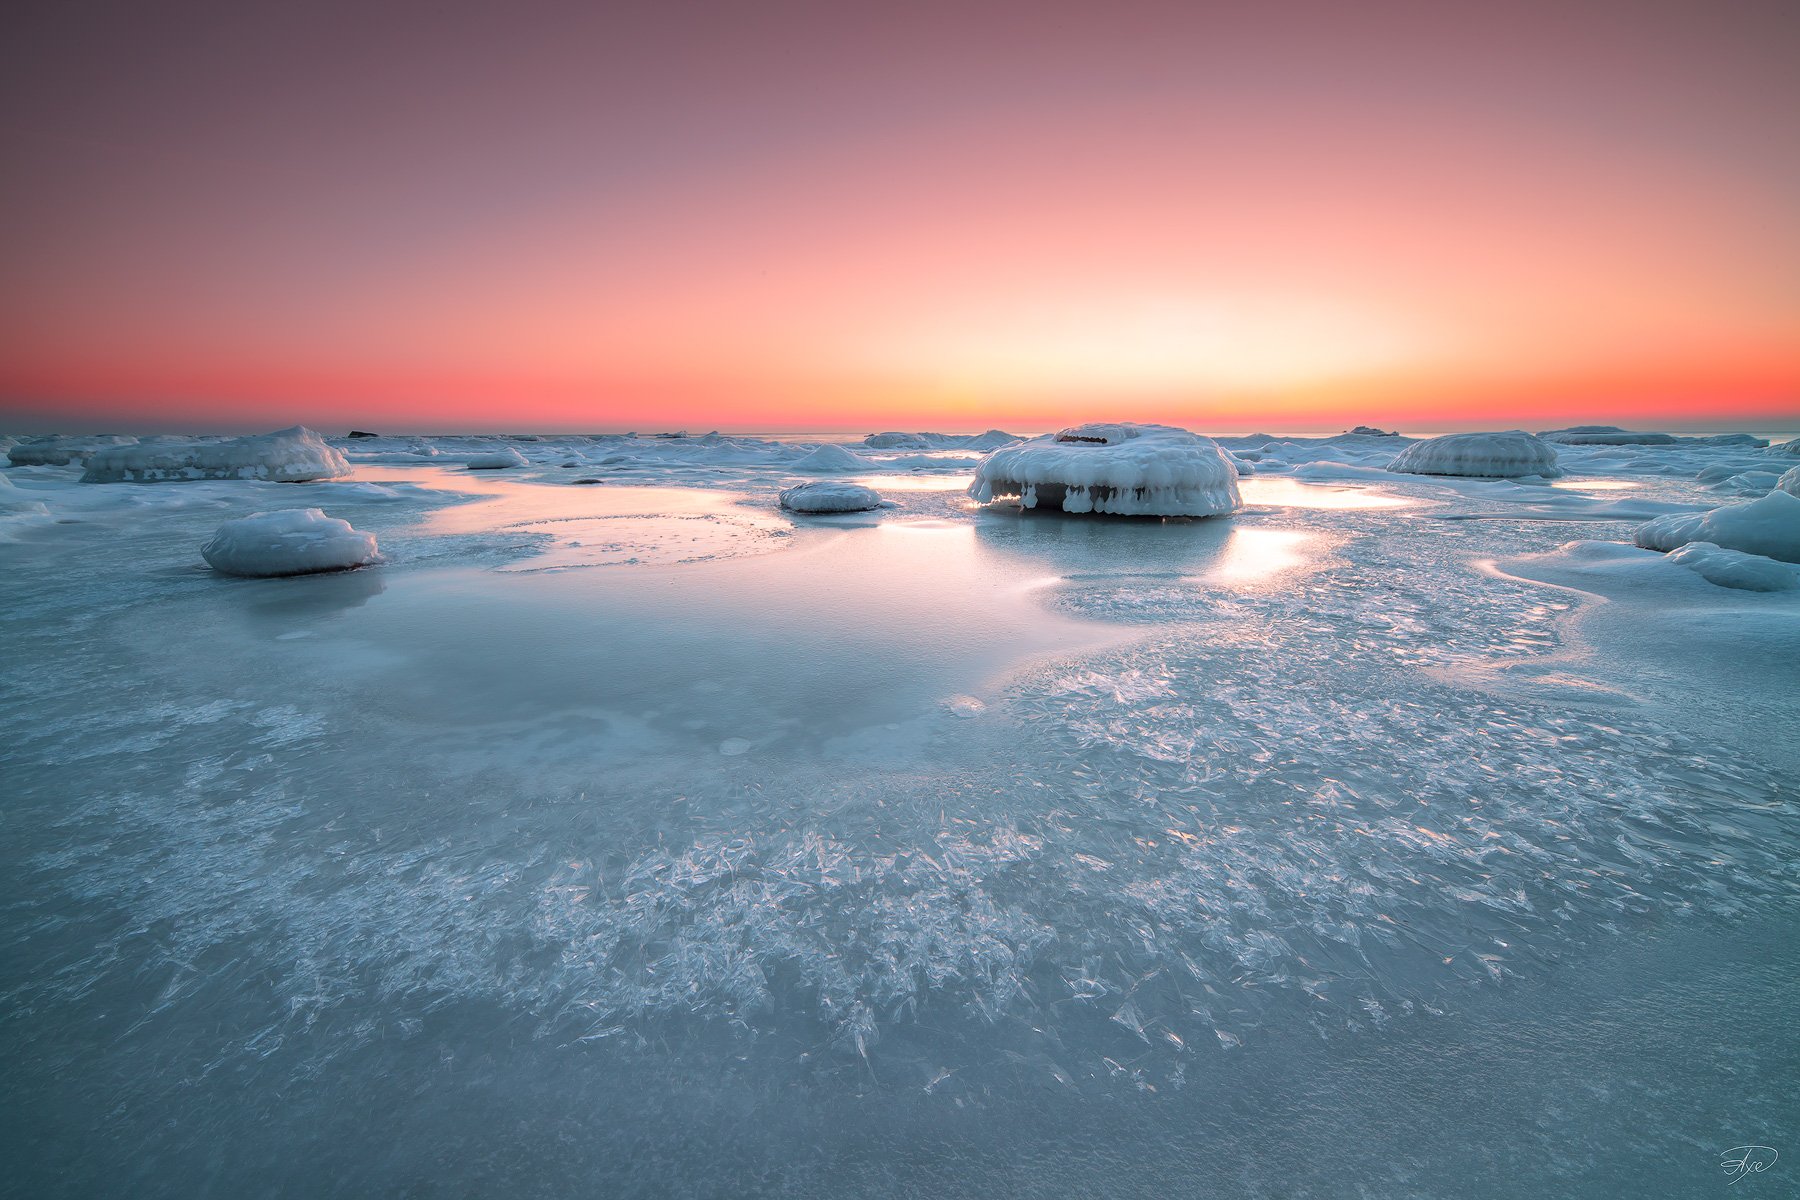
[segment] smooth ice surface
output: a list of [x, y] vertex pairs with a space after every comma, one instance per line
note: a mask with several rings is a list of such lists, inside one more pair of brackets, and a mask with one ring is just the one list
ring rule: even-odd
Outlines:
[[1656, 550], [1669, 551], [1691, 542], [1704, 542], [1749, 554], [1761, 555], [1791, 563], [1800, 563], [1800, 497], [1782, 490], [1773, 490], [1759, 500], [1716, 508], [1706, 512], [1670, 514], [1648, 522], [1635, 531], [1636, 545]]
[[267, 434], [233, 439], [190, 442], [151, 441], [99, 448], [88, 457], [82, 483], [152, 482], [233, 479], [302, 482], [339, 477], [351, 472], [346, 457], [311, 430], [299, 426]]
[[783, 508], [802, 513], [833, 513], [866, 511], [880, 508], [883, 502], [880, 494], [869, 487], [854, 482], [817, 481], [798, 485], [782, 490], [779, 495], [779, 502]]
[[310, 508], [253, 514], [224, 523], [201, 548], [201, 555], [213, 569], [225, 574], [252, 577], [288, 576], [349, 569], [377, 559], [377, 539], [371, 534], [353, 529], [347, 521], [326, 516], [320, 509]]
[[970, 495], [982, 503], [1015, 498], [1026, 510], [1041, 507], [1065, 512], [1144, 516], [1211, 516], [1233, 512], [1241, 503], [1237, 487], [1238, 464], [1209, 439], [1167, 426], [1120, 423], [1083, 425], [1007, 446], [988, 454], [977, 467]]
[[[1647, 517], [1717, 508], [1720, 481], [1769, 467], [1768, 451], [1732, 442], [1562, 447], [1565, 485], [1386, 472], [1404, 438], [1227, 438], [1256, 465], [1236, 514], [1208, 521], [1080, 521], [972, 503], [961, 449], [860, 449], [890, 507], [868, 517], [797, 521], [775, 505], [816, 445], [753, 438], [587, 435], [557, 439], [359, 438], [353, 475], [304, 485], [208, 479], [176, 487], [84, 487], [78, 463], [4, 470], [0, 593], [16, 652], [0, 659], [5, 838], [0, 838], [0, 1032], [10, 1185], [19, 1195], [1171, 1195], [1371, 1197], [1722, 1193], [1720, 1151], [1797, 1143], [1792, 996], [1800, 884], [1795, 826], [1800, 592], [1717, 587], [1687, 561], [1628, 544]], [[380, 570], [222, 582], [194, 554], [220, 524], [300, 498], [380, 538]], [[526, 465], [471, 474], [460, 464], [503, 445]]]
[[1524, 431], [1506, 431], [1446, 435], [1410, 445], [1395, 458], [1388, 468], [1393, 472], [1426, 475], [1487, 477], [1538, 476], [1552, 478], [1561, 474], [1555, 449], [1548, 443]]

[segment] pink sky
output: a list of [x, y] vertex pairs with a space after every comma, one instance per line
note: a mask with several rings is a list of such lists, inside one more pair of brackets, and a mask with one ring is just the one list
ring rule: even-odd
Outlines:
[[1208, 5], [863, 5], [129, 5], [44, 9], [0, 53], [8, 179], [0, 237], [0, 416], [16, 426], [462, 429], [1044, 427], [1081, 417], [1139, 416], [1219, 430], [1379, 423], [1424, 428], [1587, 422], [1780, 425], [1800, 415], [1800, 9], [1790, 4]]

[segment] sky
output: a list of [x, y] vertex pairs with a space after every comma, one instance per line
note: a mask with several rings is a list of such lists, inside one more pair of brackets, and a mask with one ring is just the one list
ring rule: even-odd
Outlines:
[[1704, 428], [1800, 426], [1800, 6], [1788, 0], [1453, 3], [755, 3], [59, 2], [11, 5], [0, 49], [0, 424], [13, 429], [250, 430], [305, 423], [330, 431], [1043, 429], [1083, 419], [1153, 419], [1221, 433], [1268, 429], [1547, 427], [1577, 422]]

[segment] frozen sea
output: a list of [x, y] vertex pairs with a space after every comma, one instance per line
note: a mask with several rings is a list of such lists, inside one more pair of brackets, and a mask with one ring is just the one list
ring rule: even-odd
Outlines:
[[[339, 481], [80, 484], [81, 465], [9, 466], [0, 498], [0, 583], [8, 650], [0, 674], [0, 1048], [4, 1194], [25, 1197], [1101, 1196], [1395, 1197], [1800, 1196], [1800, 592], [1726, 589], [1630, 541], [1644, 520], [1757, 498], [1799, 457], [1752, 445], [1562, 445], [1560, 480], [1511, 482], [1388, 474], [1397, 438], [1220, 439], [1248, 465], [1239, 515], [1167, 522], [979, 508], [963, 494], [979, 451], [942, 441], [873, 449], [824, 476], [806, 440], [599, 437], [336, 440], [356, 469]], [[198, 548], [229, 518], [312, 507], [378, 536], [383, 563], [344, 573], [260, 580], [214, 575]], [[782, 512], [778, 490], [820, 476], [867, 483], [893, 506], [831, 517]], [[464, 462], [511, 446], [525, 467], [470, 472]], [[1732, 1175], [1733, 1150], [1766, 1168]]]

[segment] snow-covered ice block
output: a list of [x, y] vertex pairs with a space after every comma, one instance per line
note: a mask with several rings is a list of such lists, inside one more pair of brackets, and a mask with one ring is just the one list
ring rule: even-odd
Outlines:
[[1550, 444], [1522, 430], [1444, 435], [1408, 446], [1387, 468], [1393, 472], [1429, 475], [1501, 478], [1529, 476], [1558, 477], [1562, 473], [1557, 465], [1556, 452]]
[[831, 513], [865, 511], [882, 507], [883, 499], [875, 490], [859, 484], [837, 481], [814, 481], [788, 488], [780, 492], [780, 505], [789, 510], [802, 513]]
[[1795, 568], [1765, 556], [1724, 548], [1709, 542], [1697, 541], [1688, 543], [1668, 554], [1667, 561], [1686, 567], [1717, 586], [1753, 591], [1784, 591], [1800, 587], [1800, 575]]
[[1800, 456], [1800, 437], [1788, 441], [1772, 445], [1767, 448], [1769, 453], [1794, 456]]
[[1781, 475], [1776, 482], [1775, 487], [1780, 490], [1796, 496], [1800, 498], [1800, 465], [1796, 465]]
[[1642, 525], [1635, 533], [1635, 543], [1650, 550], [1671, 551], [1692, 542], [1707, 542], [1720, 547], [1800, 564], [1800, 497], [1783, 490], [1774, 490], [1757, 500], [1697, 513], [1671, 513]]
[[138, 438], [111, 434], [73, 437], [55, 436], [32, 438], [13, 445], [8, 449], [8, 461], [15, 466], [47, 465], [62, 466], [72, 463], [84, 463], [95, 453], [103, 448], [136, 444]]
[[1577, 426], [1568, 428], [1541, 432], [1537, 436], [1547, 442], [1569, 445], [1672, 445], [1679, 440], [1671, 434], [1657, 432], [1637, 432], [1611, 426]]
[[377, 560], [377, 541], [373, 534], [353, 529], [347, 521], [328, 517], [318, 508], [259, 513], [224, 523], [200, 551], [209, 565], [221, 573], [254, 577], [283, 576], [341, 570], [366, 564]]
[[981, 503], [1016, 497], [1024, 508], [1059, 508], [1065, 512], [1157, 516], [1211, 516], [1231, 513], [1241, 507], [1237, 464], [1211, 439], [1169, 426], [1112, 423], [1082, 425], [992, 451], [979, 463], [969, 494]]
[[822, 474], [869, 470], [871, 464], [855, 455], [841, 446], [833, 444], [824, 444], [791, 464], [790, 470], [801, 473]]
[[497, 451], [475, 454], [466, 459], [466, 468], [470, 470], [489, 470], [514, 468], [527, 465], [527, 460], [516, 448], [507, 447]]
[[263, 435], [208, 442], [146, 442], [102, 448], [92, 453], [82, 478], [83, 483], [147, 482], [228, 479], [303, 482], [347, 475], [351, 469], [344, 455], [311, 430], [298, 426]]

